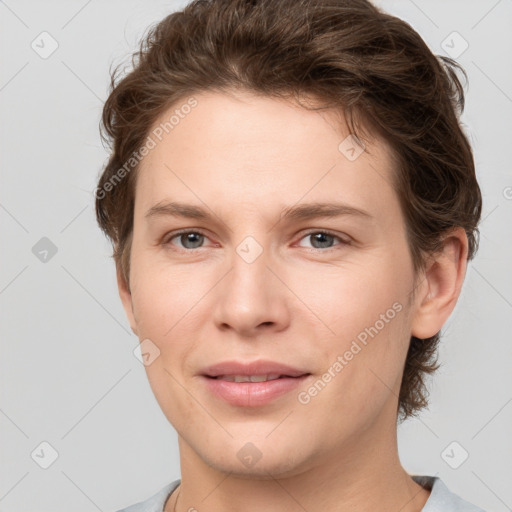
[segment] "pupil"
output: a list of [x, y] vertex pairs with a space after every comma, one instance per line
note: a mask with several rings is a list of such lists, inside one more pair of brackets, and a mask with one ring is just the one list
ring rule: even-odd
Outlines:
[[[186, 233], [181, 236], [181, 240], [184, 246], [188, 248], [197, 248], [200, 244], [202, 237], [202, 235], [198, 233]], [[332, 235], [325, 233], [315, 233], [317, 234], [310, 235], [314, 241], [313, 245], [317, 244], [321, 248], [329, 247], [332, 240]], [[186, 245], [190, 243], [192, 246]]]
[[[202, 235], [198, 233], [188, 233], [183, 235], [182, 234], [181, 240], [184, 247], [189, 248], [197, 248], [200, 244]], [[188, 245], [186, 245], [190, 243], [192, 244], [192, 246]], [[196, 238], [196, 240], [193, 239]]]
[[[332, 237], [333, 236], [326, 233], [318, 233], [313, 235], [312, 235], [314, 241], [319, 243], [321, 248], [324, 248], [330, 246], [329, 242]], [[319, 239], [318, 237], [323, 238], [327, 237], [327, 242], [324, 240]]]

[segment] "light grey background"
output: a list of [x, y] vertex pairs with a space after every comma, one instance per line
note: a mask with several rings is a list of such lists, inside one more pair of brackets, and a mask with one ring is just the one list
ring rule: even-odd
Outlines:
[[[112, 511], [145, 498], [180, 476], [176, 434], [165, 418], [151, 392], [144, 369], [132, 352], [139, 342], [131, 331], [118, 298], [110, 247], [95, 223], [92, 190], [107, 156], [99, 140], [98, 124], [109, 81], [109, 65], [127, 60], [146, 28], [187, 2], [119, 0], [0, 1], [0, 156], [1, 166], [0, 219], [3, 244], [0, 271], [0, 302], [1, 306], [0, 511]], [[399, 428], [399, 447], [403, 464], [410, 473], [440, 475], [454, 492], [488, 510], [500, 512], [512, 509], [511, 467], [512, 453], [512, 273], [512, 174], [510, 161], [512, 105], [512, 1], [381, 0], [377, 4], [408, 21], [423, 37], [435, 53], [444, 54], [443, 41], [458, 53], [467, 40], [468, 47], [458, 58], [468, 73], [467, 108], [462, 121], [473, 145], [484, 202], [480, 251], [469, 267], [461, 298], [445, 329], [439, 353], [442, 365], [431, 386], [431, 408]], [[51, 49], [52, 39], [39, 35], [46, 30], [59, 45], [53, 54], [44, 59], [31, 47], [32, 41], [40, 53]], [[48, 470], [38, 465], [50, 462], [51, 448], [39, 445], [46, 440], [59, 454]], [[57, 247], [57, 254], [43, 254], [45, 236]], [[449, 466], [461, 461], [466, 450], [470, 457], [456, 470]]]

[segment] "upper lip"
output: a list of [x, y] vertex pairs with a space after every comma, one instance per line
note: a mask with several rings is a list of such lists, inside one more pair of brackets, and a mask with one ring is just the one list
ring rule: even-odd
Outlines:
[[309, 373], [307, 371], [284, 364], [267, 360], [259, 360], [251, 362], [233, 361], [226, 361], [215, 364], [203, 369], [201, 374], [212, 377], [226, 375], [239, 375], [250, 376], [276, 374], [292, 377], [298, 377]]

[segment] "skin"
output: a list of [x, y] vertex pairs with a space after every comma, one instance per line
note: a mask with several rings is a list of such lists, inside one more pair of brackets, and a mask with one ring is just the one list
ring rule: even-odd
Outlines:
[[[467, 241], [463, 228], [455, 229], [417, 282], [416, 293], [413, 298], [414, 273], [397, 194], [391, 186], [392, 160], [388, 146], [377, 138], [352, 162], [337, 148], [349, 133], [332, 111], [310, 111], [292, 103], [239, 91], [231, 94], [204, 92], [194, 95], [199, 104], [144, 157], [137, 180], [129, 288], [118, 267], [119, 293], [132, 328], [141, 341], [149, 338], [161, 353], [146, 369], [150, 385], [166, 417], [178, 432], [182, 483], [167, 502], [165, 510], [251, 511], [421, 511], [430, 493], [414, 482], [401, 465], [398, 456], [396, 422], [399, 391], [410, 335], [425, 338], [437, 334], [456, 305], [466, 271]], [[205, 366], [231, 359], [250, 361], [265, 358], [298, 367], [312, 374], [301, 387], [260, 408], [233, 407], [210, 393], [199, 375]], [[299, 402], [296, 395], [317, 381], [366, 327], [372, 326], [397, 301], [403, 307], [307, 405]], [[340, 201], [369, 212], [369, 219], [348, 215], [332, 218], [280, 221], [280, 211], [285, 207], [308, 202]], [[146, 212], [157, 203], [170, 200], [191, 203], [214, 213], [213, 220], [185, 219], [166, 215], [145, 218]], [[246, 236], [252, 236], [264, 252], [250, 264], [235, 251]], [[258, 448], [262, 458], [247, 468], [236, 454], [248, 441]], [[199, 229], [205, 237], [172, 236], [172, 232], [182, 228]], [[319, 244], [314, 233], [324, 230], [335, 233]], [[177, 109], [175, 104], [155, 126]]]

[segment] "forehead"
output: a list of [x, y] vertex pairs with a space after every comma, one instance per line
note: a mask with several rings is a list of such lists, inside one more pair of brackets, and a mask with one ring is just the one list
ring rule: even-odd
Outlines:
[[362, 209], [378, 212], [379, 208], [397, 200], [392, 184], [392, 157], [389, 147], [376, 137], [362, 154], [356, 139], [352, 139], [340, 112], [324, 110], [309, 110], [289, 101], [240, 92], [229, 94], [214, 92], [204, 92], [193, 95], [196, 103], [194, 108], [179, 109], [188, 102], [186, 98], [170, 107], [153, 125], [150, 134], [156, 145], [142, 161], [137, 180], [136, 205], [139, 214], [168, 197], [191, 200], [200, 205], [201, 197], [220, 205], [230, 204], [259, 211], [270, 206], [270, 197], [279, 205], [291, 205], [303, 200], [344, 201]]

